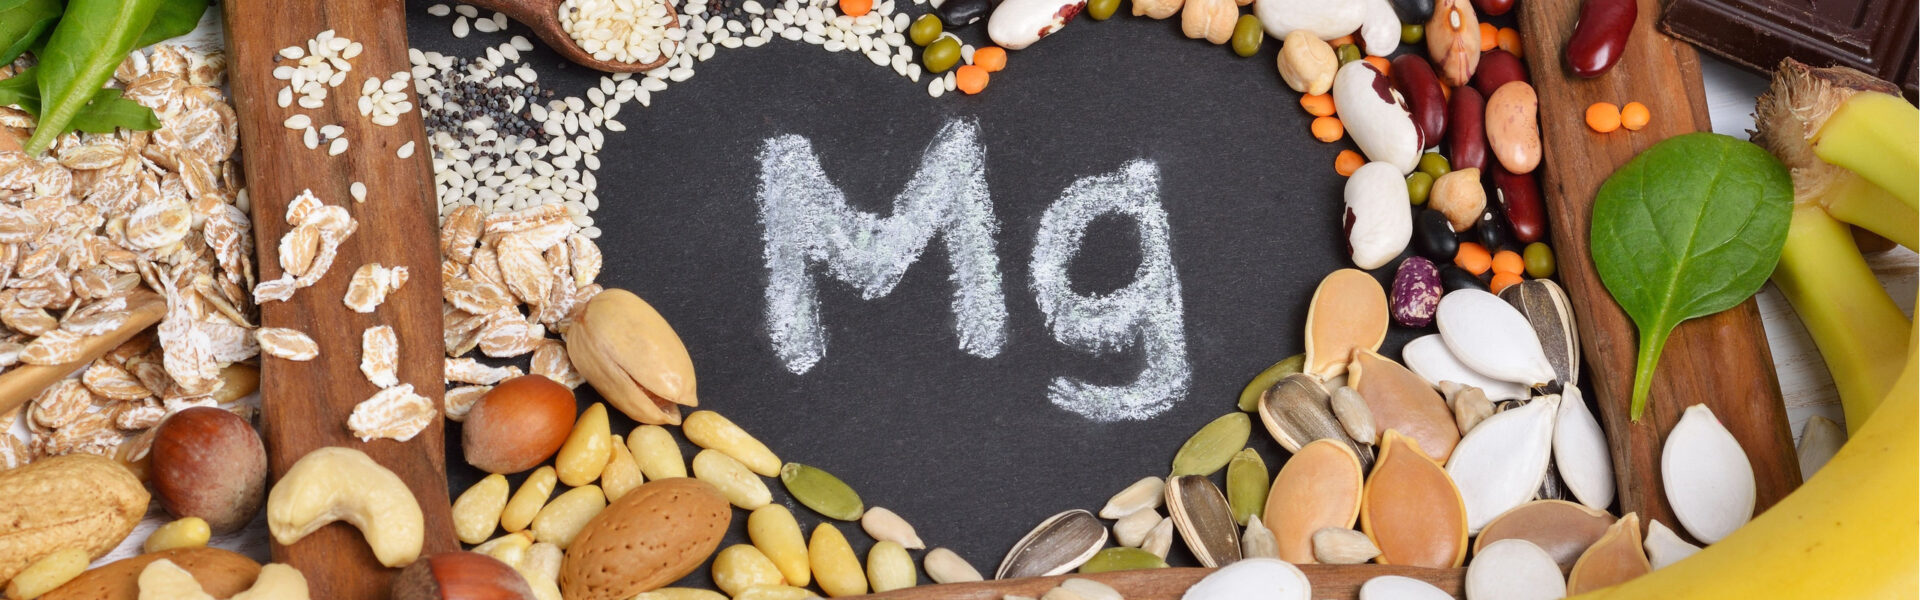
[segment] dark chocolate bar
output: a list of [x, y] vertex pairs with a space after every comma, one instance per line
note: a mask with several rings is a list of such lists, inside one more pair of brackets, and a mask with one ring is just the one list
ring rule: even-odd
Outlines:
[[1910, 99], [1915, 98], [1920, 65], [1916, 65], [1916, 2], [1912, 0], [1670, 0], [1660, 23], [1663, 31], [1752, 70], [1768, 74], [1783, 58], [1792, 57], [1816, 66], [1843, 65], [1859, 69], [1900, 85]]

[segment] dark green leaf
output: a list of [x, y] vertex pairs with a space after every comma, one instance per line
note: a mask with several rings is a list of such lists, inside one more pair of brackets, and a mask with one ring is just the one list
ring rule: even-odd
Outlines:
[[1754, 294], [1766, 281], [1778, 261], [1791, 217], [1794, 187], [1788, 171], [1775, 157], [1754, 144], [1710, 132], [1672, 137], [1647, 149], [1616, 171], [1601, 185], [1594, 202], [1590, 232], [1592, 256], [1598, 275], [1616, 301], [1634, 320], [1641, 335], [1631, 412], [1633, 419], [1639, 419], [1665, 340], [1681, 321], [1730, 309]]
[[36, 69], [29, 69], [10, 78], [0, 81], [0, 106], [16, 105], [31, 114], [38, 115], [39, 111], [39, 93], [37, 88]]
[[146, 29], [132, 47], [140, 48], [189, 33], [196, 27], [209, 4], [204, 0], [161, 0], [161, 4]]
[[42, 37], [45, 32], [60, 19], [63, 7], [60, 0], [0, 0], [0, 65], [10, 63]]
[[25, 148], [28, 154], [37, 155], [59, 136], [70, 130], [71, 121], [88, 105], [152, 22], [157, 11], [167, 3], [193, 0], [72, 0], [42, 50], [38, 52], [39, 89], [42, 105], [39, 123]]
[[156, 116], [149, 108], [121, 97], [121, 90], [108, 88], [99, 90], [93, 98], [74, 118], [69, 125], [72, 129], [92, 133], [111, 133], [117, 128], [139, 131], [149, 131], [159, 129], [161, 125]]

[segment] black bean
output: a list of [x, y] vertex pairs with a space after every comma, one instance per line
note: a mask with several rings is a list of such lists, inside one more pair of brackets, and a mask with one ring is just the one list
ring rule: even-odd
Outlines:
[[1447, 293], [1463, 289], [1478, 289], [1484, 291], [1489, 289], [1488, 284], [1473, 274], [1455, 265], [1448, 264], [1440, 269], [1440, 276], [1443, 288]]
[[1449, 264], [1458, 250], [1458, 239], [1447, 217], [1438, 211], [1419, 208], [1415, 220], [1412, 243], [1416, 253], [1440, 264]]
[[1490, 203], [1482, 213], [1475, 228], [1475, 234], [1482, 245], [1490, 253], [1494, 253], [1512, 244], [1514, 239], [1504, 215], [1497, 203]]
[[935, 11], [948, 30], [967, 26], [986, 18], [993, 8], [993, 3], [989, 0], [947, 0]]

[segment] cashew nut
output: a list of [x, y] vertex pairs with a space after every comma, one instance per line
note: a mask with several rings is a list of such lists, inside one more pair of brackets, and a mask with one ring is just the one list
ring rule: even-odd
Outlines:
[[358, 450], [339, 447], [327, 447], [312, 451], [295, 463], [272, 489], [267, 500], [268, 525], [275, 540], [282, 545], [291, 545], [317, 529], [335, 521], [344, 520], [359, 529], [379, 561], [387, 567], [402, 567], [415, 561], [421, 553], [424, 539], [423, 513], [411, 491], [399, 477]]
[[[148, 564], [138, 576], [139, 600], [217, 600], [204, 591], [192, 574], [168, 559], [160, 559]], [[296, 568], [284, 564], [274, 563], [262, 567], [252, 587], [234, 596], [229, 600], [310, 600], [306, 579]]]

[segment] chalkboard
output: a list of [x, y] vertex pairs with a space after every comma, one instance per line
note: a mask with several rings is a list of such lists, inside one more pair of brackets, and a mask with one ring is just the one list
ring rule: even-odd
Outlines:
[[[1012, 58], [982, 95], [938, 97], [863, 57], [776, 38], [761, 49], [720, 50], [693, 78], [654, 95], [650, 109], [630, 104], [618, 115], [629, 130], [608, 135], [598, 176], [605, 285], [632, 290], [660, 310], [687, 344], [698, 372], [701, 407], [720, 411], [766, 442], [781, 458], [826, 468], [855, 487], [870, 506], [886, 506], [908, 519], [930, 546], [951, 547], [989, 577], [1013, 543], [1047, 516], [1073, 508], [1097, 510], [1110, 495], [1142, 476], [1165, 475], [1176, 448], [1203, 424], [1232, 410], [1245, 382], [1267, 365], [1303, 350], [1302, 326], [1313, 288], [1325, 274], [1348, 265], [1341, 231], [1343, 179], [1332, 170], [1335, 153], [1351, 145], [1314, 142], [1307, 115], [1276, 73], [1274, 40], [1252, 59], [1179, 34], [1178, 20], [1082, 19]], [[991, 239], [1006, 310], [1004, 346], [988, 359], [963, 350], [955, 325], [953, 268], [944, 238], [936, 236], [888, 294], [871, 299], [812, 264], [826, 348], [812, 367], [796, 375], [776, 353], [767, 318], [768, 267], [760, 204], [761, 156], [775, 138], [804, 139], [850, 207], [887, 217], [939, 133], [950, 126], [976, 130], [996, 230]], [[1032, 259], [1043, 216], [1076, 181], [1151, 171], [1179, 286], [1186, 360], [1192, 371], [1185, 395], [1147, 420], [1096, 420], [1049, 403], [1048, 386], [1060, 376], [1105, 386], [1131, 383], [1148, 363], [1139, 346], [1099, 355], [1057, 341], [1035, 297]], [[1076, 294], [1104, 294], [1132, 283], [1144, 257], [1137, 221], [1110, 215], [1093, 219], [1065, 273]], [[431, 17], [414, 1], [409, 27], [414, 47], [471, 57], [525, 29], [453, 40], [448, 19]], [[539, 48], [525, 59], [559, 95], [579, 95], [600, 76]], [[463, 463], [455, 425], [448, 436], [451, 493], [458, 494], [482, 475]], [[1257, 428], [1252, 443], [1275, 470], [1286, 454]], [[792, 506], [808, 531], [822, 518], [792, 502], [771, 478], [776, 500]], [[1395, 328], [1382, 351], [1397, 358], [1399, 345], [1423, 332]], [[871, 542], [854, 523], [840, 526], [862, 556]], [[727, 544], [744, 542], [744, 513], [738, 513]], [[957, 32], [971, 42], [984, 43], [983, 25]], [[1171, 563], [1193, 565], [1191, 555], [1177, 548]], [[685, 584], [706, 585], [704, 568]], [[599, 398], [583, 385], [582, 406]], [[616, 418], [616, 434], [632, 425]]]

